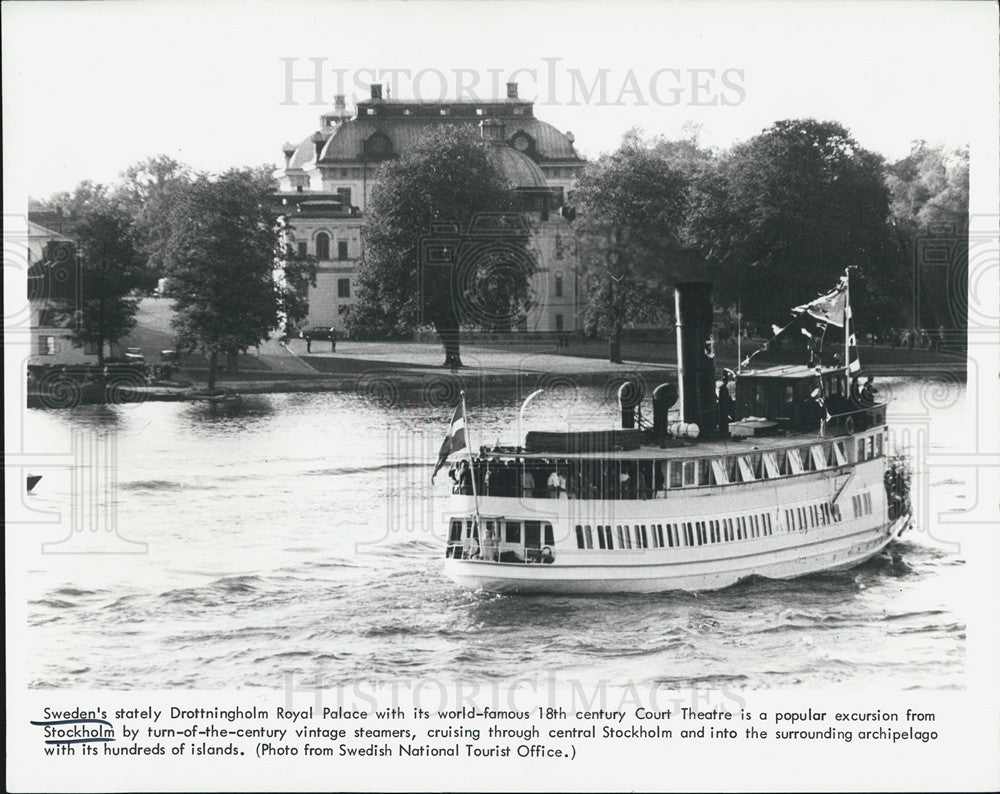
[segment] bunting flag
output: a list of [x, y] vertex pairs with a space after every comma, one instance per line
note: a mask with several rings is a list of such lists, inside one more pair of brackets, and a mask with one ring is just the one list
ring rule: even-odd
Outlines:
[[448, 432], [442, 444], [439, 454], [439, 459], [432, 475], [432, 480], [447, 461], [449, 455], [466, 448], [466, 429], [463, 400], [456, 408], [451, 421]]

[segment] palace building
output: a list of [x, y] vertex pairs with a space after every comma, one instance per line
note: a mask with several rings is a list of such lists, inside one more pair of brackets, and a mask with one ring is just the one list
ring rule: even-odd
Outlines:
[[490, 155], [498, 170], [510, 180], [521, 197], [520, 204], [532, 230], [532, 241], [538, 268], [531, 285], [533, 307], [519, 330], [535, 332], [571, 332], [578, 329], [584, 296], [572, 227], [563, 212], [566, 196], [586, 165], [574, 148], [574, 137], [535, 117], [533, 102], [518, 98], [517, 83], [509, 83], [505, 100], [418, 101], [383, 98], [381, 85], [371, 85], [371, 96], [349, 111], [343, 96], [336, 97], [334, 109], [320, 116], [320, 128], [298, 144], [284, 145], [284, 167], [276, 172], [280, 188], [276, 196], [298, 251], [318, 259], [317, 285], [309, 289], [309, 312], [305, 325], [343, 328], [343, 314], [354, 299], [357, 265], [363, 254], [362, 224], [367, 203], [383, 162], [403, 156], [439, 125], [474, 125], [491, 144]]

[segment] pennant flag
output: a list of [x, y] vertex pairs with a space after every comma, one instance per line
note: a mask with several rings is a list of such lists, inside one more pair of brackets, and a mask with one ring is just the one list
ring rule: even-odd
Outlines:
[[432, 475], [432, 480], [447, 461], [450, 454], [466, 448], [466, 437], [464, 407], [464, 401], [456, 407], [448, 432], [442, 444], [439, 454], [439, 459]]
[[792, 309], [793, 314], [799, 315], [804, 313], [821, 322], [840, 327], [844, 327], [845, 319], [850, 317], [850, 311], [847, 301], [847, 287], [846, 278], [842, 278], [836, 288], [831, 292], [821, 296], [809, 303], [798, 306]]

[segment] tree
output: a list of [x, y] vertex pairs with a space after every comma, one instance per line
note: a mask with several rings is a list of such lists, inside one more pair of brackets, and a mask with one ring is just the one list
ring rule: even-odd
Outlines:
[[105, 343], [115, 343], [134, 327], [138, 302], [128, 296], [142, 274], [142, 261], [136, 246], [133, 224], [126, 214], [109, 209], [102, 211], [89, 211], [76, 219], [72, 232], [79, 249], [80, 300], [59, 300], [55, 310], [72, 318], [72, 339], [75, 344], [96, 346], [99, 365], [103, 366]]
[[841, 124], [808, 119], [780, 121], [720, 157], [716, 168], [705, 169], [698, 181], [690, 228], [705, 258], [720, 269], [720, 297], [742, 303], [743, 313], [764, 326], [787, 321], [789, 308], [830, 290], [848, 266], [852, 267], [852, 300], [857, 313], [873, 325], [891, 324], [901, 310], [893, 246], [888, 225], [889, 203], [882, 157], [861, 147]]
[[[461, 326], [506, 327], [527, 308], [529, 280], [535, 266], [523, 216], [518, 213], [517, 193], [492, 164], [486, 146], [472, 130], [453, 128], [432, 132], [403, 158], [386, 164], [370, 197], [363, 229], [364, 253], [358, 271], [357, 300], [345, 318], [351, 335], [403, 336], [422, 324], [433, 325], [446, 352], [445, 366], [461, 366], [458, 331]], [[424, 257], [432, 248], [452, 256], [453, 267], [434, 267]], [[495, 223], [481, 238], [471, 224], [486, 213]], [[432, 223], [451, 226], [440, 246], [435, 247]]]
[[298, 287], [304, 280], [315, 284], [315, 265], [311, 260], [298, 258], [286, 243], [283, 232], [269, 207], [269, 196], [274, 187], [264, 168], [231, 170], [214, 179], [201, 175], [190, 184], [172, 209], [165, 257], [176, 312], [173, 322], [182, 349], [202, 351], [209, 359], [208, 388], [215, 389], [219, 354], [224, 354], [233, 362], [237, 354], [261, 343], [285, 321], [297, 322], [305, 316], [307, 307]]
[[166, 267], [164, 256], [167, 241], [171, 233], [170, 218], [173, 205], [180, 200], [192, 179], [190, 168], [167, 155], [162, 154], [131, 164], [121, 175], [121, 180], [112, 191], [113, 199], [132, 216], [136, 227], [139, 246], [145, 258], [146, 270], [143, 286], [147, 291], [156, 288], [159, 280], [165, 275]]
[[677, 274], [680, 265], [690, 260], [683, 237], [691, 182], [703, 154], [693, 142], [646, 141], [633, 131], [625, 136], [618, 150], [597, 160], [586, 169], [573, 198], [578, 210], [577, 231], [583, 266], [589, 271], [587, 279], [590, 298], [585, 317], [586, 329], [609, 340], [609, 360], [620, 363], [622, 328], [633, 323], [663, 319], [668, 284]]
[[[969, 147], [954, 149], [915, 140], [909, 155], [887, 167], [887, 181], [891, 194], [892, 221], [901, 252], [900, 272], [908, 279], [915, 279], [918, 292], [915, 308], [918, 313], [911, 322], [925, 326], [964, 327], [967, 313], [968, 222], [969, 202]], [[934, 263], [924, 261], [925, 246], [938, 251]], [[946, 262], [941, 262], [940, 251], [951, 250]]]

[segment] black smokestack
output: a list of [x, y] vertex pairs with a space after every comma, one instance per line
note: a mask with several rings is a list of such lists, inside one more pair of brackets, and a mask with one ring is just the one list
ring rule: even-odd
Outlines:
[[716, 426], [715, 368], [714, 355], [712, 285], [706, 282], [683, 282], [675, 285], [675, 303], [682, 421], [697, 423], [702, 433], [713, 433]]

